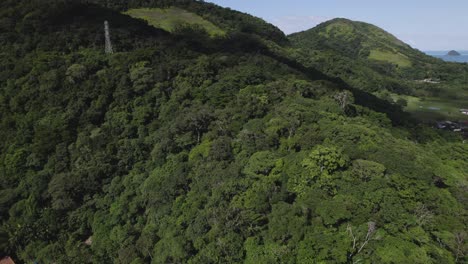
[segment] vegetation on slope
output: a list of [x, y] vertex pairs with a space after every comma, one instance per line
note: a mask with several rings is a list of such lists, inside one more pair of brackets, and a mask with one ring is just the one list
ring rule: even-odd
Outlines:
[[399, 102], [402, 100], [405, 111], [409, 112], [419, 120], [430, 122], [436, 120], [467, 120], [468, 122], [468, 117], [460, 112], [460, 109], [464, 109], [467, 104], [467, 100], [461, 100], [453, 99], [449, 100], [442, 98], [420, 98], [411, 96], [397, 95], [393, 95], [391, 100], [395, 102]]
[[[357, 22], [345, 19], [335, 19], [324, 23], [310, 30], [299, 33], [292, 34], [290, 37], [293, 42], [311, 46], [308, 48], [329, 49], [333, 49], [340, 52], [342, 55], [354, 58], [367, 57], [370, 51], [377, 49], [384, 51], [395, 51], [412, 54], [415, 59], [419, 60], [422, 53], [418, 53], [392, 35], [373, 25], [361, 22]], [[342, 43], [337, 43], [338, 38]], [[322, 41], [329, 41], [325, 43]], [[323, 44], [320, 46], [317, 44]], [[353, 44], [352, 46], [348, 44]]]
[[412, 65], [411, 61], [404, 55], [400, 53], [396, 52], [388, 51], [384, 51], [377, 49], [372, 49], [369, 54], [368, 58], [372, 60], [382, 61], [397, 65], [397, 66], [402, 67], [411, 67]]
[[280, 44], [286, 44], [288, 41], [283, 32], [276, 27], [259, 18], [237, 11], [217, 6], [217, 5], [202, 1], [186, 0], [116, 0], [112, 1], [102, 0], [87, 0], [119, 11], [126, 11], [131, 9], [148, 8], [160, 8], [164, 9], [174, 7], [196, 14], [206, 20], [209, 21], [226, 32], [239, 32], [262, 37], [260, 38]]
[[[345, 86], [270, 52], [257, 37], [242, 31], [231, 31], [226, 38], [214, 39], [195, 29], [174, 36], [112, 10], [93, 5], [59, 1], [7, 0], [0, 3], [0, 123], [0, 251], [24, 262], [63, 263], [303, 263], [319, 262], [354, 263], [466, 263], [466, 226], [467, 146], [454, 136], [442, 134], [423, 126], [411, 129], [394, 125], [402, 113], [394, 110], [389, 116], [371, 109], [379, 104], [388, 109], [396, 108], [358, 90], [344, 90]], [[104, 55], [103, 20], [109, 21], [116, 54]], [[229, 20], [232, 11], [217, 9], [220, 17]]]
[[[353, 86], [367, 91], [374, 92], [385, 90], [400, 94], [415, 95], [419, 97], [430, 96], [438, 96], [468, 98], [468, 93], [465, 76], [468, 71], [468, 65], [447, 63], [426, 55], [419, 51], [413, 49], [390, 34], [379, 28], [370, 24], [343, 19], [335, 19], [324, 23], [312, 29], [289, 36], [292, 44], [296, 59], [308, 66], [317, 68], [333, 76], [338, 76]], [[436, 80], [440, 83], [436, 87], [418, 81], [426, 79]]]
[[[384, 88], [405, 93], [405, 87], [392, 86], [378, 87], [378, 83], [395, 84], [404, 80], [404, 86], [411, 88], [416, 87], [415, 80], [422, 80], [426, 78], [439, 79], [443, 81], [455, 81], [464, 77], [458, 72], [453, 74], [453, 68], [462, 69], [461, 65], [450, 64], [426, 55], [419, 51], [413, 49], [390, 34], [379, 28], [370, 24], [343, 19], [334, 19], [307, 31], [293, 34], [289, 37], [296, 51], [300, 61], [309, 65], [317, 66], [327, 72], [331, 72], [328, 68], [339, 67], [340, 77], [357, 87], [372, 91]], [[320, 66], [321, 61], [326, 65]], [[374, 60], [382, 61], [380, 63]]]
[[172, 7], [164, 9], [156, 8], [152, 8], [130, 9], [124, 13], [136, 18], [140, 18], [145, 20], [151, 25], [157, 28], [163, 29], [169, 32], [173, 32], [179, 29], [185, 25], [194, 26], [198, 26], [205, 30], [209, 35], [214, 36], [220, 36], [225, 35], [225, 32], [216, 26], [212, 23], [193, 13], [188, 12], [179, 8]]

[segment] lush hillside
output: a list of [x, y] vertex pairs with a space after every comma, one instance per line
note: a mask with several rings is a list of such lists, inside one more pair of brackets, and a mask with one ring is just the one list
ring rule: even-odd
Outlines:
[[157, 28], [163, 29], [169, 32], [175, 32], [185, 26], [195, 27], [199, 27], [207, 32], [210, 36], [221, 36], [225, 35], [225, 32], [212, 23], [193, 13], [188, 12], [179, 8], [171, 7], [166, 9], [156, 8], [148, 8], [130, 9], [124, 13], [136, 18], [145, 19], [149, 24]]
[[[124, 14], [120, 10], [74, 1], [44, 0], [0, 1], [0, 229], [0, 255], [10, 255], [20, 263], [270, 263], [461, 263], [467, 262], [466, 201], [468, 148], [458, 137], [410, 122], [397, 108], [358, 89], [345, 90], [348, 86], [269, 50], [260, 35], [232, 28], [225, 38], [210, 38], [205, 32], [188, 28], [178, 34], [170, 34]], [[115, 53], [104, 54], [103, 20], [109, 20]], [[222, 19], [233, 25], [239, 20], [231, 20], [227, 10]], [[207, 3], [206, 10], [222, 9]], [[405, 126], [398, 126], [400, 120], [406, 120]], [[387, 108], [388, 114], [376, 111]]]
[[448, 99], [468, 99], [468, 90], [465, 76], [468, 71], [468, 65], [447, 63], [426, 55], [404, 43], [389, 33], [373, 25], [344, 19], [335, 19], [321, 24], [310, 30], [290, 35], [295, 58], [308, 66], [317, 68], [333, 76], [338, 76], [353, 86], [368, 91], [381, 93], [385, 90], [393, 93], [411, 95], [419, 97], [444, 97]]
[[[386, 54], [391, 54], [396, 57], [400, 58], [404, 65], [396, 64], [402, 67], [409, 66], [413, 61], [422, 59], [422, 53], [418, 53], [413, 50], [407, 45], [389, 33], [375, 26], [370, 24], [343, 19], [334, 19], [305, 32], [293, 34], [289, 37], [296, 43], [313, 48], [325, 49], [331, 49], [337, 51], [344, 56], [355, 58], [366, 58], [373, 59], [375, 53]], [[389, 62], [389, 61], [379, 56], [375, 56], [377, 60]]]
[[182, 0], [117, 0], [113, 1], [101, 0], [87, 0], [119, 11], [127, 11], [132, 9], [149, 8], [155, 8], [168, 9], [175, 7], [197, 15], [210, 22], [227, 32], [239, 32], [259, 36], [263, 39], [280, 44], [284, 44], [289, 42], [283, 32], [274, 26], [256, 17], [230, 9], [224, 8], [218, 6], [204, 1]]

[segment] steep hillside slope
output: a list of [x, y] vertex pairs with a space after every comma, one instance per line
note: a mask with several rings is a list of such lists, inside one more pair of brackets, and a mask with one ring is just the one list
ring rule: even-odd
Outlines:
[[[415, 124], [413, 128], [398, 126], [385, 114], [366, 107], [380, 103], [385, 108], [395, 108], [359, 90], [344, 90], [346, 86], [269, 51], [260, 35], [233, 30], [226, 38], [211, 38], [202, 32], [189, 29], [182, 34], [171, 34], [109, 8], [77, 1], [49, 0], [0, 1], [0, 217], [0, 252], [24, 263], [329, 263], [466, 263], [466, 227], [467, 146], [457, 137]], [[104, 19], [109, 22], [115, 53], [104, 54]]]
[[160, 28], [173, 33], [186, 27], [197, 27], [207, 32], [209, 35], [214, 37], [219, 36], [223, 36], [227, 33], [212, 23], [195, 14], [179, 8], [173, 7], [163, 9], [161, 8], [144, 8], [130, 9], [124, 13], [136, 18], [145, 19], [149, 24], [157, 28]]
[[373, 25], [362, 22], [353, 21], [345, 19], [334, 19], [305, 32], [293, 34], [289, 37], [296, 43], [302, 45], [324, 50], [329, 49], [335, 50], [344, 56], [355, 58], [362, 58], [375, 59], [392, 63], [392, 61], [388, 61], [375, 55], [376, 53], [391, 54], [396, 57], [400, 57], [402, 62], [399, 66], [404, 67], [409, 66], [418, 62], [433, 62], [437, 60], [415, 50], [389, 33]]
[[281, 30], [259, 18], [234, 10], [223, 8], [214, 4], [202, 1], [186, 0], [127, 0], [118, 0], [114, 1], [100, 0], [87, 0], [96, 3], [102, 6], [108, 7], [122, 12], [137, 8], [160, 8], [165, 9], [175, 7], [182, 9], [195, 14], [205, 19], [225, 31], [230, 32], [240, 32], [258, 36], [266, 40], [272, 41], [279, 44], [284, 44], [288, 42], [287, 38]]

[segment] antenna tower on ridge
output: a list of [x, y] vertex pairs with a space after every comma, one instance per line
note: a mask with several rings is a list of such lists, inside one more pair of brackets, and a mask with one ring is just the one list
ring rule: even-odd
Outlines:
[[107, 54], [111, 54], [113, 53], [112, 42], [111, 44], [110, 33], [109, 25], [108, 21], [106, 21], [104, 22], [105, 34], [105, 53]]

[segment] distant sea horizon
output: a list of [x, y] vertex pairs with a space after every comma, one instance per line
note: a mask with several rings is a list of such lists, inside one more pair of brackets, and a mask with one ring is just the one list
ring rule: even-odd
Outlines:
[[434, 57], [439, 58], [445, 61], [454, 62], [464, 63], [468, 63], [468, 50], [456, 50], [462, 55], [458, 56], [449, 56], [447, 55], [450, 50], [447, 50], [443, 51], [424, 51], [426, 54]]

